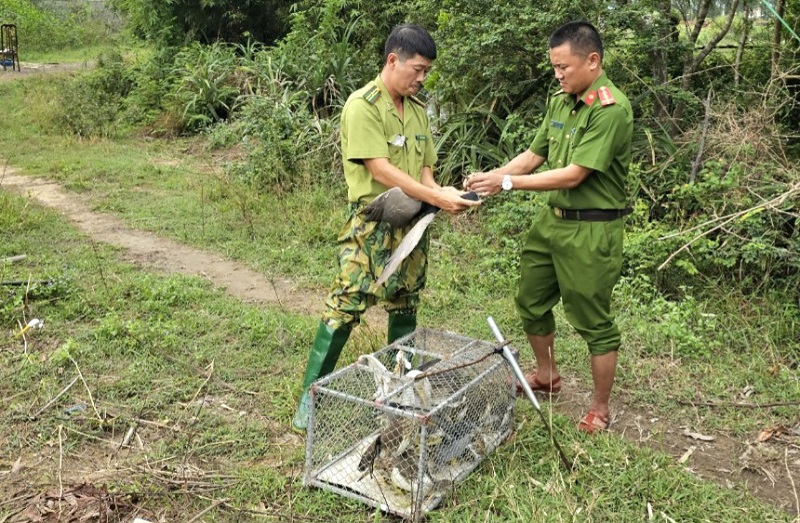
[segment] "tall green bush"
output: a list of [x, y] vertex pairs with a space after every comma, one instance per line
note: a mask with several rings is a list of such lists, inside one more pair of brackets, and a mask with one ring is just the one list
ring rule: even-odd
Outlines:
[[57, 121], [69, 132], [82, 137], [109, 137], [118, 133], [117, 120], [125, 99], [131, 91], [133, 82], [120, 51], [106, 51], [98, 57], [95, 69], [67, 84], [60, 94], [61, 100]]
[[177, 78], [177, 87], [173, 95], [180, 110], [184, 128], [190, 131], [195, 131], [208, 125], [227, 118], [240, 91], [236, 75], [238, 59], [232, 46], [220, 42], [207, 46], [195, 43], [179, 51], [175, 59], [173, 75]]
[[4, 23], [11, 23], [17, 26], [21, 54], [28, 50], [39, 51], [66, 45], [70, 37], [62, 27], [57, 17], [38, 8], [29, 0], [0, 0], [0, 19]]
[[338, 118], [321, 118], [314, 113], [312, 103], [313, 93], [304, 89], [304, 85], [291, 80], [285, 71], [285, 62], [282, 55], [277, 58], [267, 51], [256, 54], [254, 62], [248, 68], [251, 75], [248, 82], [250, 93], [239, 98], [239, 107], [228, 126], [229, 142], [234, 141], [248, 153], [243, 160], [232, 163], [228, 169], [235, 177], [260, 190], [284, 191], [313, 184], [329, 182], [331, 174], [340, 172], [340, 156], [338, 142]]
[[111, 40], [113, 29], [91, 9], [85, 1], [80, 0], [70, 3], [68, 10], [59, 12], [46, 10], [30, 0], [0, 0], [0, 21], [17, 25], [20, 55], [24, 58], [26, 53], [33, 51], [38, 52], [98, 44]]
[[187, 45], [194, 41], [206, 44], [218, 41], [234, 43], [244, 43], [251, 39], [270, 44], [274, 43], [286, 33], [288, 11], [293, 2], [286, 0], [205, 0], [201, 2], [189, 0], [110, 0], [111, 5], [126, 15], [132, 32], [143, 39], [156, 42], [160, 45], [175, 46]]

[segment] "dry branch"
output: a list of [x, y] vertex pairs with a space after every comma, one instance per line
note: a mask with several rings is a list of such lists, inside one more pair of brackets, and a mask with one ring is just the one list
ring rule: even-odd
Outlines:
[[79, 377], [77, 375], [70, 383], [55, 396], [46, 404], [33, 415], [32, 414], [31, 419], [35, 419], [51, 406], [63, 395], [78, 381]]
[[785, 465], [788, 476], [792, 487], [796, 505], [796, 512], [799, 518], [800, 516], [800, 497], [798, 497], [798, 493], [791, 471], [789, 467], [788, 454], [788, 447], [785, 451]]
[[198, 520], [204, 515], [218, 506], [223, 503], [227, 502], [227, 499], [221, 499], [215, 501], [208, 507], [200, 512], [191, 519], [186, 522], [189, 523], [193, 523]]
[[702, 401], [698, 402], [688, 401], [678, 401], [678, 404], [686, 406], [701, 406], [718, 408], [716, 407], [757, 408], [767, 408], [787, 406], [795, 406], [800, 405], [800, 401], [781, 402], [763, 403], [759, 404], [744, 402], [724, 402]]
[[700, 168], [703, 156], [705, 152], [705, 146], [711, 121], [711, 104], [714, 92], [712, 87], [708, 91], [707, 97], [703, 104], [704, 105], [705, 113], [704, 123], [701, 137], [696, 157], [693, 163], [690, 178], [690, 183], [694, 183]]
[[722, 228], [729, 223], [740, 217], [766, 209], [776, 209], [788, 199], [800, 193], [800, 184], [797, 184], [784, 193], [772, 199], [747, 209], [710, 220], [686, 230], [663, 236], [658, 239], [662, 240], [678, 236], [701, 229], [705, 226], [712, 224], [716, 222], [721, 222], [699, 234], [670, 255], [658, 268], [659, 271], [664, 269], [679, 253], [689, 248], [692, 244], [701, 239], [709, 234]]
[[78, 365], [76, 360], [69, 354], [69, 359], [71, 360], [75, 367], [78, 373], [78, 376], [81, 380], [89, 397], [90, 402], [99, 422], [103, 423], [102, 422], [103, 420], [95, 404], [91, 391], [82, 375], [81, 371]]
[[0, 258], [0, 263], [4, 263], [2, 264], [9, 263], [13, 263], [24, 260], [28, 257], [24, 254], [22, 255], [17, 255], [1, 259]]

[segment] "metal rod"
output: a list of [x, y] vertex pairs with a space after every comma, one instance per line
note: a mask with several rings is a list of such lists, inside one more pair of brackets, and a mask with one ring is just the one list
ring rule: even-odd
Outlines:
[[[568, 471], [573, 469], [571, 462], [567, 459], [565, 454], [555, 437], [555, 435], [542, 410], [540, 405], [523, 374], [513, 354], [508, 345], [503, 346], [503, 355], [511, 367], [515, 376], [520, 383], [528, 398], [533, 404], [541, 419], [544, 424], [552, 442], [558, 453], [562, 463]], [[500, 332], [493, 318], [490, 316], [486, 320], [499, 343], [505, 339]]]

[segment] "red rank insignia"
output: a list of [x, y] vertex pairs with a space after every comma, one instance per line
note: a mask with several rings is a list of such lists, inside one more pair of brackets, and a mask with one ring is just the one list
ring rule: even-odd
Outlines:
[[610, 90], [607, 86], [603, 86], [598, 89], [597, 93], [600, 100], [602, 106], [612, 105], [616, 102]]
[[597, 98], [597, 92], [595, 91], [591, 91], [584, 97], [583, 101], [587, 106], [591, 106]]

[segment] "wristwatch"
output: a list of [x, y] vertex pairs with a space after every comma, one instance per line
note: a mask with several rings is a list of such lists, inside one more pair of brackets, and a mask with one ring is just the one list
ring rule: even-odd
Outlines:
[[502, 190], [507, 191], [511, 191], [509, 190], [513, 189], [513, 184], [512, 179], [510, 175], [506, 174], [507, 175], [503, 175], [501, 185]]

